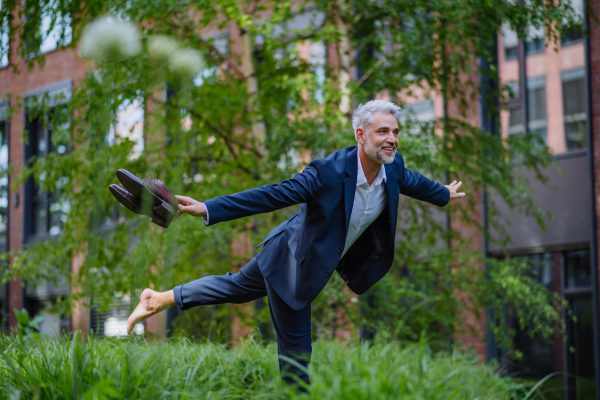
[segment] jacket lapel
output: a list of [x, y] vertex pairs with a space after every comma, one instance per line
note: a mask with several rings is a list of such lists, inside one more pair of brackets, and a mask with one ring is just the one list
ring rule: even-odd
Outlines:
[[386, 172], [387, 179], [385, 183], [386, 189], [387, 204], [389, 205], [390, 225], [391, 232], [390, 232], [392, 239], [395, 235], [395, 232], [399, 200], [399, 190], [397, 177], [393, 169], [390, 164], [383, 164]]
[[347, 234], [355, 195], [356, 191], [358, 160], [357, 159], [357, 146], [348, 154], [346, 165], [346, 177], [344, 181], [344, 202], [345, 206], [346, 228], [346, 236]]

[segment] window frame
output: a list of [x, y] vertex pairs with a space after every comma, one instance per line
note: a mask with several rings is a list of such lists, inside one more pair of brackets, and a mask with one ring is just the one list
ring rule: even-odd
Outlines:
[[[50, 235], [50, 209], [52, 193], [41, 192], [34, 197], [34, 180], [31, 175], [24, 184], [24, 198], [23, 205], [24, 209], [23, 216], [24, 220], [23, 241], [24, 245], [45, 241], [60, 235]], [[63, 106], [70, 100], [73, 86], [72, 80], [66, 80], [26, 93], [24, 97], [25, 106], [23, 110], [24, 126], [28, 129], [31, 124], [28, 113], [30, 108], [28, 103], [44, 97], [48, 100], [49, 111], [51, 112], [57, 108]], [[47, 217], [45, 233], [36, 235], [33, 231], [33, 205], [34, 201], [45, 204]], [[41, 115], [44, 120], [44, 124], [43, 129], [47, 148], [45, 156], [51, 153], [51, 134], [48, 134], [47, 121], [48, 112]], [[33, 143], [24, 143], [24, 147], [25, 163], [33, 156]], [[70, 151], [70, 145], [66, 152]]]
[[[561, 71], [561, 97], [563, 109], [563, 126], [565, 150], [566, 153], [581, 151], [588, 151], [587, 134], [588, 136], [587, 125], [589, 122], [589, 116], [585, 107], [586, 97], [587, 96], [586, 91], [587, 82], [584, 67], [579, 67], [568, 70]], [[584, 111], [574, 114], [567, 115], [565, 112], [565, 94], [564, 87], [565, 83], [577, 81], [577, 80], [581, 80], [583, 84], [583, 92], [581, 93], [582, 99], [581, 99], [584, 105]], [[585, 126], [584, 133], [585, 137], [584, 142], [584, 147], [576, 148], [569, 148], [567, 136], [567, 124], [573, 123], [577, 123], [579, 122], [583, 122]], [[572, 118], [579, 115], [584, 115], [584, 118], [569, 120]]]
[[[45, 11], [44, 5], [41, 5], [41, 13], [39, 23], [37, 27], [37, 33], [40, 37], [39, 44], [36, 49], [30, 48], [35, 43], [30, 43], [29, 38], [22, 41], [21, 46], [25, 60], [31, 60], [39, 56], [51, 53], [52, 52], [66, 48], [73, 42], [72, 21], [72, 16], [69, 14], [64, 15], [60, 12], [60, 24], [56, 24], [59, 22], [58, 17], [55, 22], [54, 29], [63, 26], [62, 31], [59, 31], [61, 34], [55, 43], [53, 48], [45, 50], [41, 50], [52, 31], [43, 32], [42, 29], [44, 25], [44, 18], [48, 16]], [[29, 19], [28, 15], [26, 12], [23, 17], [23, 25]], [[26, 2], [35, 0], [23, 0], [23, 5], [26, 11]], [[64, 21], [68, 18], [67, 22]]]

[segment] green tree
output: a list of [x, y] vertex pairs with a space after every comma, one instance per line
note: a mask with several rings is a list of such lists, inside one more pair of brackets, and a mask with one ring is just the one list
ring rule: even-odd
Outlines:
[[[400, 104], [415, 90], [441, 94], [456, 111], [425, 124], [408, 118], [403, 122], [400, 149], [409, 166], [443, 182], [458, 177], [468, 182], [467, 192], [475, 194], [485, 190], [542, 221], [543, 211], [537, 209], [528, 193], [528, 183], [514, 167], [516, 162], [534, 171], [542, 181], [541, 168], [549, 166], [552, 158], [537, 136], [525, 135], [505, 140], [466, 122], [466, 114], [479, 96], [480, 73], [492, 82], [483, 94], [494, 116], [505, 93], [494, 67], [494, 39], [504, 23], [524, 36], [528, 26], [545, 26], [546, 35], [554, 44], [561, 30], [582, 23], [568, 2], [490, 0], [434, 1], [417, 0], [277, 2], [197, 1], [25, 1], [4, 0], [0, 15], [0, 27], [9, 27], [10, 43], [38, 43], [41, 18], [24, 18], [31, 15], [47, 15], [56, 25], [68, 18], [72, 32], [71, 48], [76, 49], [84, 26], [98, 16], [108, 15], [140, 24], [144, 44], [155, 34], [167, 35], [203, 54], [207, 65], [201, 79], [181, 78], [150, 56], [146, 48], [136, 57], [92, 63], [86, 78], [77, 82], [65, 113], [53, 113], [56, 138], [70, 143], [70, 152], [31, 160], [14, 183], [15, 188], [32, 174], [43, 191], [59, 192], [70, 207], [58, 238], [15, 252], [3, 280], [19, 276], [31, 281], [71, 276], [71, 259], [77, 255], [86, 257], [74, 283], [83, 285], [82, 292], [73, 292], [71, 301], [81, 297], [107, 309], [118, 293], [136, 294], [149, 284], [162, 290], [203, 275], [224, 273], [248, 257], [232, 256], [232, 242], [244, 234], [256, 245], [268, 231], [297, 211], [295, 207], [205, 228], [200, 221], [184, 216], [165, 231], [119, 207], [119, 218], [113, 219], [115, 203], [106, 186], [117, 181], [113, 171], [123, 167], [141, 176], [151, 172], [165, 182], [172, 191], [203, 200], [280, 181], [294, 174], [306, 160], [355, 144], [349, 121], [352, 107], [383, 92]], [[343, 282], [336, 276], [315, 302], [313, 315], [321, 334], [331, 334], [338, 325], [338, 314], [355, 324], [386, 327], [393, 336], [417, 340], [422, 331], [443, 343], [463, 329], [461, 315], [465, 309], [477, 313], [487, 306], [499, 317], [490, 324], [500, 342], [510, 348], [510, 335], [500, 309], [508, 302], [524, 324], [532, 314], [542, 316], [529, 325], [530, 333], [542, 332], [547, 338], [561, 329], [561, 300], [531, 278], [526, 265], [510, 261], [486, 260], [457, 232], [447, 231], [426, 205], [405, 198], [401, 203], [394, 268], [357, 307], [342, 290]], [[143, 105], [145, 116], [143, 152], [132, 158], [134, 142], [123, 136], [113, 141], [108, 135], [120, 108], [135, 101]], [[473, 194], [452, 213], [466, 224], [482, 231], [476, 207], [479, 197]], [[307, 39], [327, 46], [327, 62], [312, 63], [301, 57], [298, 44]], [[218, 37], [208, 38], [199, 34], [205, 27], [236, 31], [229, 54], [219, 46]], [[33, 57], [27, 46], [20, 46], [20, 61], [13, 60], [14, 68], [21, 73], [35, 65], [43, 66], [44, 55]], [[313, 13], [313, 23], [301, 30], [284, 29], [300, 13]], [[30, 109], [47, 112], [48, 102], [42, 101]], [[351, 71], [360, 70], [363, 76], [354, 82]], [[478, 60], [484, 60], [492, 67], [480, 70]], [[452, 240], [452, 248], [438, 245]]]

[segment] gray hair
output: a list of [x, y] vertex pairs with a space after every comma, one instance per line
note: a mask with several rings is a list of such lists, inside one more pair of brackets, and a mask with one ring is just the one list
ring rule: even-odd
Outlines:
[[360, 104], [353, 113], [352, 124], [355, 133], [356, 133], [356, 129], [361, 128], [366, 131], [372, 125], [373, 121], [372, 112], [378, 111], [392, 114], [396, 119], [400, 119], [401, 115], [401, 107], [398, 106], [391, 102], [383, 100], [372, 100], [364, 104]]

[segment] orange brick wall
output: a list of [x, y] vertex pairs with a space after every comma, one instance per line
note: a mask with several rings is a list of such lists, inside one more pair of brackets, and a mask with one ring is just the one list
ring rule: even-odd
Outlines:
[[[11, 97], [11, 106], [17, 105], [22, 99], [24, 94], [29, 92], [52, 84], [71, 79], [75, 85], [78, 80], [84, 77], [87, 67], [85, 62], [77, 58], [76, 51], [68, 48], [53, 51], [45, 54], [45, 68], [35, 67], [28, 72], [26, 63], [19, 59], [19, 50], [20, 43], [16, 37], [10, 50], [10, 65], [0, 70], [0, 99], [5, 99], [10, 93]], [[23, 188], [21, 187], [9, 194], [9, 250], [22, 248], [24, 239]], [[20, 107], [15, 109], [9, 123], [9, 164], [19, 170], [24, 165], [24, 142], [22, 137], [25, 123], [24, 109]], [[10, 310], [9, 317], [9, 328], [18, 324], [12, 308], [22, 309], [23, 305], [23, 291], [21, 279], [9, 282], [8, 306]], [[19, 204], [15, 205], [13, 199], [16, 194], [19, 199]], [[20, 22], [17, 18], [14, 25], [19, 26]]]

